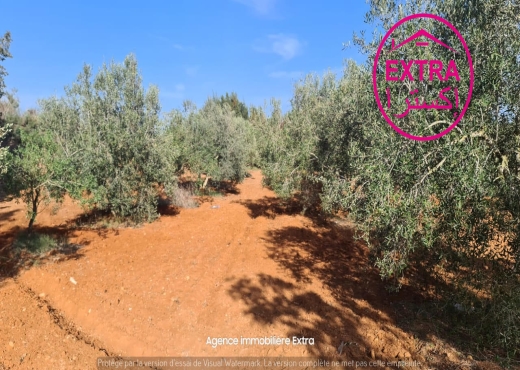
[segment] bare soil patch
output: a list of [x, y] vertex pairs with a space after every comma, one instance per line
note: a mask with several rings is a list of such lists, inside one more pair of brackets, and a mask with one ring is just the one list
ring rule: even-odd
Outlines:
[[[418, 360], [423, 368], [454, 369], [487, 368], [491, 365], [473, 360], [461, 351], [445, 344], [438, 337], [424, 338], [401, 324], [400, 314], [408, 302], [416, 302], [421, 297], [408, 291], [397, 294], [388, 293], [368, 258], [367, 248], [353, 240], [351, 225], [345, 222], [323, 223], [301, 215], [296, 206], [279, 201], [271, 191], [261, 186], [261, 171], [255, 171], [235, 190], [192, 209], [163, 210], [160, 220], [142, 227], [96, 230], [73, 227], [82, 210], [68, 199], [57, 212], [47, 211], [37, 217], [37, 231], [66, 235], [70, 242], [81, 247], [68, 255], [43, 259], [41, 263], [15, 266], [0, 259], [0, 369], [24, 369], [43, 368], [84, 369], [95, 368], [96, 357], [111, 355], [134, 356], [324, 356], [353, 360]], [[23, 204], [0, 202], [0, 250], [6, 252], [14, 236], [26, 227]], [[299, 337], [314, 338], [314, 345], [267, 346], [247, 345], [213, 347], [206, 343], [208, 337]]]

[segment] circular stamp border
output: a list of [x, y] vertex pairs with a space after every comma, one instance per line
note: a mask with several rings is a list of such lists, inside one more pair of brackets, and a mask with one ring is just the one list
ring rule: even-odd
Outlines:
[[[439, 16], [433, 14], [423, 13], [409, 15], [397, 22], [384, 36], [379, 46], [374, 60], [373, 71], [373, 86], [375, 98], [380, 111], [387, 122], [391, 127], [401, 135], [411, 140], [424, 141], [428, 141], [437, 139], [447, 134], [458, 124], [463, 117], [470, 103], [474, 84], [474, 72], [472, 58], [468, 47], [464, 39], [460, 33], [451, 23]], [[457, 118], [447, 129], [435, 135], [429, 136], [414, 136], [400, 129], [387, 115], [380, 100], [379, 94], [377, 90], [377, 66], [381, 51], [386, 42], [389, 37], [397, 27], [410, 20], [420, 18], [430, 18], [442, 23], [451, 29], [457, 36], [465, 50], [468, 61], [470, 72], [470, 84], [467, 98], [464, 106]]]

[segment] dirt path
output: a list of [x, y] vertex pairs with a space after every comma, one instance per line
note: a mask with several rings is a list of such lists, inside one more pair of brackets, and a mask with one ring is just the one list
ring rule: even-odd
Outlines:
[[[403, 359], [425, 361], [417, 349], [417, 340], [394, 324], [394, 307], [377, 274], [370, 266], [365, 248], [353, 241], [348, 227], [321, 227], [299, 214], [281, 209], [273, 192], [261, 187], [261, 173], [257, 170], [238, 187], [238, 194], [218, 198], [195, 209], [184, 209], [175, 215], [163, 215], [158, 221], [136, 229], [122, 229], [104, 232], [77, 230], [70, 233], [72, 242], [84, 245], [78, 252], [66, 259], [20, 271], [15, 278], [7, 278], [0, 282], [0, 368], [28, 368], [82, 369], [95, 368], [96, 357], [110, 355], [137, 356], [338, 356], [343, 359], [371, 361]], [[214, 348], [206, 342], [209, 337], [260, 338], [269, 336], [314, 338], [314, 344], [288, 345], [225, 345]], [[23, 206], [5, 202], [0, 204], [0, 240], [25, 225]], [[55, 215], [44, 214], [37, 221], [42, 228], [57, 227], [78, 215], [81, 210], [67, 202]], [[343, 342], [342, 354], [338, 355], [338, 347]]]

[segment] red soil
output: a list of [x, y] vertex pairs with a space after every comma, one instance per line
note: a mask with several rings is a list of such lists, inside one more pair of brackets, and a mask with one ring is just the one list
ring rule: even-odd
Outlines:
[[[421, 368], [428, 368], [426, 352], [420, 350], [420, 341], [396, 323], [396, 301], [404, 297], [386, 293], [377, 273], [370, 264], [366, 248], [354, 241], [349, 226], [335, 224], [326, 226], [282, 207], [273, 192], [261, 187], [261, 172], [255, 171], [237, 189], [237, 194], [214, 198], [212, 203], [203, 203], [199, 208], [165, 212], [158, 221], [141, 227], [110, 230], [90, 230], [71, 227], [71, 222], [81, 214], [81, 209], [68, 200], [54, 216], [49, 208], [35, 221], [40, 231], [67, 234], [71, 241], [82, 246], [76, 253], [50, 255], [38, 266], [16, 268], [5, 264], [0, 276], [0, 369], [93, 369], [99, 356], [336, 356], [342, 359], [371, 361], [404, 359], [421, 361]], [[0, 202], [0, 249], [8, 247], [14, 234], [26, 227], [24, 205], [11, 202]], [[314, 338], [314, 345], [225, 345], [214, 348], [206, 343], [208, 337], [242, 337], [299, 337]], [[449, 350], [444, 354], [458, 369], [465, 357]], [[343, 341], [344, 345], [341, 356], [337, 349]]]

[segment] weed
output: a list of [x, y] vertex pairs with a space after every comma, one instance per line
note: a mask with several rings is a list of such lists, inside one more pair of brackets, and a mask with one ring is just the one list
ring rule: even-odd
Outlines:
[[24, 232], [19, 234], [13, 243], [13, 249], [18, 253], [24, 250], [32, 254], [40, 254], [45, 253], [60, 246], [57, 240], [53, 237], [49, 235], [32, 232]]

